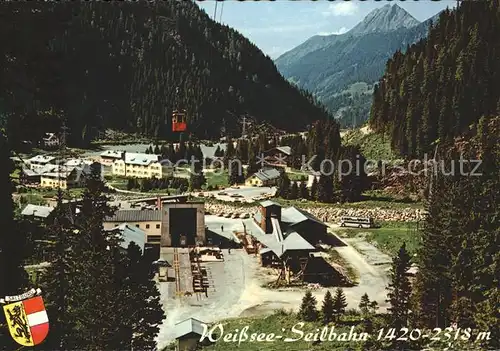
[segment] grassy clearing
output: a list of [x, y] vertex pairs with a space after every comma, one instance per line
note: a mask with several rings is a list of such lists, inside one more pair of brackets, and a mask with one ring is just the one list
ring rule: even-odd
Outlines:
[[390, 137], [376, 133], [371, 133], [365, 134], [357, 129], [347, 133], [343, 138], [342, 144], [359, 146], [363, 155], [368, 159], [373, 160], [380, 160], [389, 161], [398, 159], [398, 156], [392, 151], [390, 143]]
[[123, 177], [108, 175], [106, 177], [105, 175], [106, 181], [107, 183], [112, 186], [118, 189], [123, 190], [127, 190], [127, 186], [128, 180], [126, 177]]
[[288, 178], [292, 181], [299, 181], [306, 180], [306, 182], [308, 178], [308, 174], [299, 170], [290, 170], [292, 171], [288, 171], [287, 174]]
[[19, 198], [20, 199], [21, 207], [24, 207], [25, 204], [44, 205], [46, 202], [46, 198], [38, 194], [26, 193], [28, 194], [21, 194]]
[[220, 187], [227, 187], [229, 186], [228, 181], [228, 175], [227, 171], [223, 171], [222, 173], [220, 172], [204, 172], [204, 174], [206, 179], [205, 190], [209, 185], [213, 188]]
[[[27, 200], [27, 203], [36, 203], [45, 199], [49, 199], [55, 197], [57, 194], [58, 190], [54, 188], [24, 188], [26, 192], [19, 193], [21, 197]], [[65, 195], [65, 198], [76, 198], [80, 197], [83, 192], [85, 188], [72, 188], [64, 191]]]
[[365, 229], [343, 228], [337, 231], [341, 236], [354, 237], [360, 235], [364, 235], [368, 241], [376, 245], [379, 249], [392, 257], [396, 254], [403, 242], [406, 242], [406, 247], [410, 254], [416, 253], [421, 241], [421, 237], [419, 232], [417, 229], [417, 222], [381, 222], [381, 228]]

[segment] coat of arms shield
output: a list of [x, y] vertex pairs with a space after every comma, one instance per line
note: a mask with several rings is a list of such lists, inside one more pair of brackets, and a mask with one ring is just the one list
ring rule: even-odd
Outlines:
[[5, 315], [8, 328], [13, 339], [19, 344], [25, 346], [34, 346], [40, 344], [48, 336], [49, 326], [48, 316], [45, 308], [40, 289], [33, 289], [23, 294], [15, 296], [7, 296], [0, 301], [3, 306], [3, 310]]

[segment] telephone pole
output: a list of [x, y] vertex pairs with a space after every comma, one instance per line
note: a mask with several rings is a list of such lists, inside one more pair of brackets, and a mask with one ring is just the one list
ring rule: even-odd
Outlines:
[[242, 138], [245, 138], [247, 134], [247, 124], [251, 124], [251, 121], [247, 121], [246, 115], [243, 115], [243, 119], [241, 123], [242, 123]]
[[61, 189], [61, 170], [62, 172], [61, 164], [66, 158], [66, 143], [68, 131], [68, 126], [67, 128], [66, 124], [64, 120], [63, 123], [61, 127], [61, 134], [59, 144], [59, 148], [57, 164], [58, 165], [57, 172], [57, 186], [59, 192]]
[[243, 116], [243, 120], [242, 124], [243, 122], [242, 133], [242, 137], [243, 139], [246, 135], [246, 116]]

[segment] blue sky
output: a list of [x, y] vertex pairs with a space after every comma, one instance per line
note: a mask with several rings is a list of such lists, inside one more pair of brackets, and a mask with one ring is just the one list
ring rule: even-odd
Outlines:
[[[228, 0], [217, 3], [217, 11], [216, 20], [236, 29], [259, 47], [262, 51], [273, 59], [300, 44], [312, 36], [316, 35], [339, 34], [345, 32], [353, 27], [365, 17], [372, 10], [390, 3], [396, 3], [403, 8], [419, 21], [425, 20], [446, 8], [455, 6], [456, 0], [432, 1], [428, 0], [412, 1], [343, 1], [339, 0], [333, 1], [320, 0], [314, 2], [309, 0], [295, 1], [284, 0], [270, 1], [245, 1]], [[211, 0], [197, 2], [213, 19], [216, 2]]]

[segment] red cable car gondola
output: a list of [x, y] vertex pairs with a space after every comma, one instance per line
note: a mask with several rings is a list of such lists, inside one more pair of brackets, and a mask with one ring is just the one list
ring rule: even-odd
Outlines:
[[186, 113], [184, 109], [180, 112], [176, 110], [174, 110], [172, 116], [172, 131], [175, 132], [182, 132], [186, 131], [187, 127], [186, 118]]

